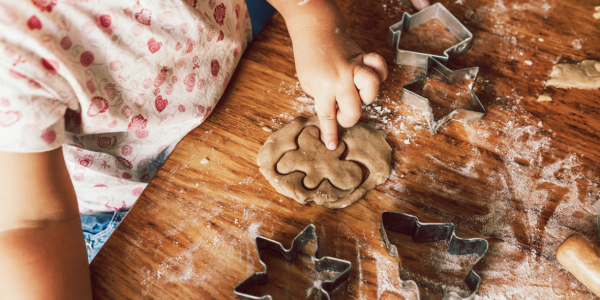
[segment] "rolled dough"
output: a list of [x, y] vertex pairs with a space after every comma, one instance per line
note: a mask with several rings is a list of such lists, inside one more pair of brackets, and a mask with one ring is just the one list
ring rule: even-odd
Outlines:
[[545, 82], [545, 86], [555, 86], [561, 88], [600, 89], [600, 61], [590, 60], [585, 60], [577, 64], [557, 64], [553, 66], [550, 76], [551, 78]]
[[303, 183], [308, 189], [316, 189], [325, 178], [335, 187], [341, 190], [348, 190], [356, 188], [361, 182], [362, 178], [362, 172], [359, 166], [353, 162], [339, 159], [345, 150], [345, 146], [344, 141], [340, 142], [336, 150], [329, 151], [321, 141], [319, 129], [315, 126], [308, 126], [303, 129], [298, 137], [298, 149], [285, 153], [281, 160], [277, 163], [276, 168], [279, 173], [288, 174], [296, 171], [300, 171], [306, 174]]
[[[326, 149], [325, 145], [321, 141], [318, 117], [314, 116], [308, 119], [299, 118], [287, 124], [279, 130], [271, 134], [259, 152], [257, 160], [261, 172], [278, 192], [293, 199], [302, 204], [306, 204], [311, 201], [329, 208], [343, 208], [361, 199], [366, 193], [377, 185], [385, 182], [391, 171], [391, 148], [385, 140], [384, 136], [371, 126], [360, 122], [350, 128], [337, 127], [340, 141], [338, 148], [332, 151]], [[369, 170], [368, 177], [363, 180], [360, 164]], [[347, 149], [347, 154], [343, 160], [339, 159]]]

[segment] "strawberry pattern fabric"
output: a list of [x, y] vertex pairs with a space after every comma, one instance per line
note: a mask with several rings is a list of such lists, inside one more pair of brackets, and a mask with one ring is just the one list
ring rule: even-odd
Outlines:
[[80, 213], [89, 214], [126, 210], [131, 207], [174, 147], [184, 136], [208, 117], [220, 98], [243, 52], [253, 36], [244, 0], [127, 1], [33, 0], [16, 1], [0, 0], [0, 151], [25, 153], [47, 151], [61, 147], [78, 197]]

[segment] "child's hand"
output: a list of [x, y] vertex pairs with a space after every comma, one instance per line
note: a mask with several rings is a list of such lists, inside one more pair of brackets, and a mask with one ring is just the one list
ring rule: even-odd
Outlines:
[[317, 28], [304, 27], [301, 32], [293, 33], [294, 51], [297, 72], [301, 85], [306, 92], [315, 98], [315, 103], [320, 122], [324, 142], [328, 149], [332, 150], [336, 149], [338, 141], [337, 128], [337, 122], [344, 127], [353, 126], [360, 118], [362, 111], [362, 104], [371, 104], [377, 96], [379, 89], [379, 84], [386, 79], [388, 70], [385, 60], [379, 55], [375, 53], [365, 54], [345, 32], [343, 28], [337, 28], [333, 29], [316, 27]]
[[[387, 66], [385, 60], [377, 54], [373, 53], [365, 54], [346, 33], [343, 18], [334, 0], [268, 0], [284, 17], [293, 42], [296, 67], [300, 82], [304, 90], [315, 98], [316, 106], [325, 145], [332, 150], [337, 148], [338, 139], [337, 132], [337, 122], [344, 127], [350, 127], [358, 121], [362, 112], [362, 104], [371, 104], [378, 94], [379, 84], [387, 78]], [[429, 5], [429, 0], [410, 0], [417, 9], [421, 10]]]

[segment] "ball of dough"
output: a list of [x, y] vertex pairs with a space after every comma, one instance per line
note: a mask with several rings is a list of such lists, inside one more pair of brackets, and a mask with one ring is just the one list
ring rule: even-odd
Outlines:
[[[278, 192], [293, 199], [302, 204], [312, 201], [330, 208], [343, 208], [361, 199], [366, 193], [377, 185], [385, 182], [391, 173], [391, 148], [385, 140], [384, 136], [370, 125], [360, 122], [350, 128], [337, 127], [340, 141], [337, 149], [332, 151], [327, 150], [320, 137], [319, 121], [317, 115], [308, 119], [299, 118], [285, 125], [279, 130], [271, 134], [259, 152], [257, 160], [261, 172]], [[360, 165], [368, 170], [368, 177], [364, 179]]]

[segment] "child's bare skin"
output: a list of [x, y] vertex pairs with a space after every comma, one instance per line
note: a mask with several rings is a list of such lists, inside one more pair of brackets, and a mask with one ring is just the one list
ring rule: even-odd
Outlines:
[[0, 230], [0, 299], [92, 299], [89, 268], [75, 192], [63, 158], [62, 147], [51, 151], [39, 153], [12, 153], [0, 152]]
[[[379, 92], [379, 84], [385, 80], [388, 72], [385, 60], [379, 55], [375, 53], [366, 53], [347, 35], [344, 21], [336, 4], [333, 0], [310, 0], [303, 2], [291, 0], [268, 0], [281, 13], [285, 20], [293, 43], [296, 67], [300, 83], [306, 92], [315, 98], [317, 113], [319, 117], [323, 136], [323, 141], [329, 150], [335, 150], [338, 144], [337, 123], [344, 127], [350, 127], [358, 121], [362, 112], [362, 104], [369, 104], [373, 102]], [[413, 0], [414, 4], [419, 10], [429, 5], [428, 0]]]
[[[76, 196], [64, 160], [62, 148], [40, 153], [12, 153], [0, 152], [0, 280], [0, 299], [92, 299], [89, 269]], [[336, 121], [345, 127], [354, 126], [361, 114], [361, 103], [372, 103], [378, 92], [379, 84], [387, 78], [387, 66], [382, 57], [374, 53], [365, 54], [347, 35], [339, 9], [333, 0], [310, 0], [302, 5], [298, 5], [299, 0], [269, 0], [285, 18], [293, 42], [297, 71], [303, 88], [316, 99], [324, 140], [329, 149], [335, 149], [337, 145]], [[413, 0], [413, 4], [420, 10], [428, 5], [428, 0]]]

